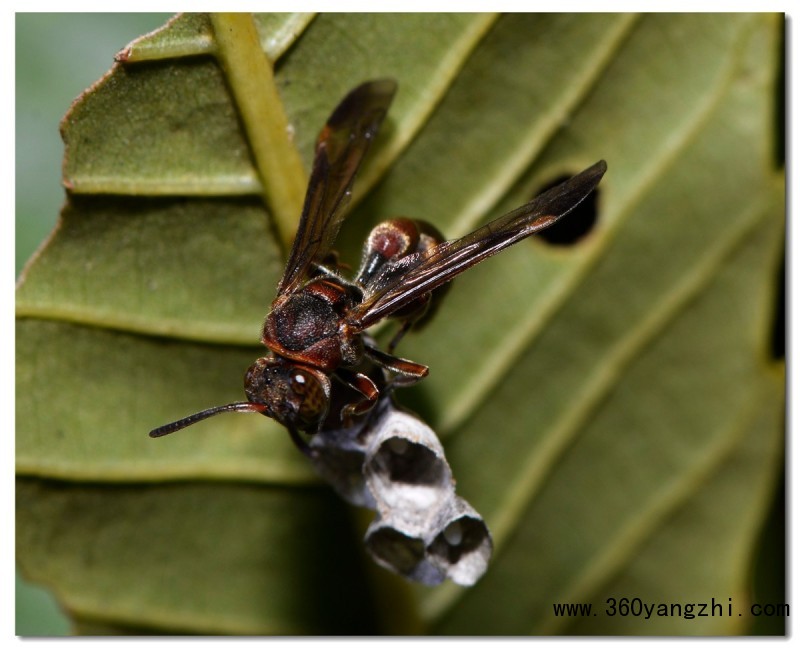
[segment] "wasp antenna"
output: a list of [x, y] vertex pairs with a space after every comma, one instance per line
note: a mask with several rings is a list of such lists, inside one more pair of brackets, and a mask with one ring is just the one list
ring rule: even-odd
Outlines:
[[150, 437], [155, 438], [164, 436], [180, 430], [200, 421], [221, 413], [230, 412], [257, 413], [264, 413], [265, 409], [265, 405], [248, 402], [235, 402], [226, 405], [214, 407], [194, 414], [174, 422], [159, 427], [153, 430], [149, 434]]

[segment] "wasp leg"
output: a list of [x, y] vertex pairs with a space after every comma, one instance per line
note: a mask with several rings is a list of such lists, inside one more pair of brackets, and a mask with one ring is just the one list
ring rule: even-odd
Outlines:
[[308, 444], [301, 436], [299, 432], [293, 427], [289, 427], [288, 430], [290, 437], [298, 449], [309, 458], [314, 458], [318, 452], [311, 448]]
[[387, 346], [388, 353], [392, 356], [397, 345], [416, 322], [416, 319], [404, 319], [401, 326], [397, 332], [393, 337]]
[[324, 276], [330, 278], [341, 279], [341, 275], [342, 271], [350, 270], [350, 265], [340, 262], [338, 253], [332, 251], [320, 261], [311, 265], [311, 276]]
[[334, 375], [347, 385], [363, 396], [363, 399], [356, 402], [347, 404], [342, 408], [340, 416], [341, 420], [345, 427], [349, 427], [352, 423], [354, 418], [362, 415], [370, 411], [377, 402], [380, 395], [380, 391], [372, 379], [362, 373], [348, 370], [343, 368], [339, 368]]
[[423, 322], [426, 318], [430, 307], [433, 302], [433, 297], [432, 293], [427, 293], [411, 303], [410, 307], [401, 310], [401, 315], [397, 318], [402, 320], [402, 325], [387, 346], [388, 354], [393, 356], [397, 345], [409, 330], [419, 322]]
[[391, 381], [391, 385], [396, 386], [409, 386], [414, 384], [428, 375], [429, 369], [427, 366], [397, 357], [370, 346], [365, 346], [365, 353], [370, 359], [380, 366], [396, 374], [395, 378]]

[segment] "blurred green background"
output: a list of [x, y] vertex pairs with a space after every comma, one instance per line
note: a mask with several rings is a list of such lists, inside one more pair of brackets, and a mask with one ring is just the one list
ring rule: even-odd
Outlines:
[[[61, 163], [63, 147], [58, 128], [59, 122], [75, 98], [105, 73], [113, 64], [115, 54], [133, 39], [162, 25], [172, 14], [34, 14], [16, 13], [16, 131], [16, 192], [15, 273], [17, 278], [26, 262], [53, 228], [64, 198], [61, 182]], [[45, 589], [27, 584], [19, 574], [16, 583], [16, 634], [23, 636], [48, 636], [70, 634], [69, 623], [52, 596]]]

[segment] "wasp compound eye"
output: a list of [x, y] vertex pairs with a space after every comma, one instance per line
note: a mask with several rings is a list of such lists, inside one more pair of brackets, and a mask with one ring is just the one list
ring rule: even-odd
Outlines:
[[296, 397], [297, 411], [298, 418], [305, 423], [298, 428], [314, 431], [327, 414], [329, 401], [329, 392], [326, 388], [326, 384], [318, 377], [311, 372], [296, 368], [291, 374], [290, 383], [292, 391]]

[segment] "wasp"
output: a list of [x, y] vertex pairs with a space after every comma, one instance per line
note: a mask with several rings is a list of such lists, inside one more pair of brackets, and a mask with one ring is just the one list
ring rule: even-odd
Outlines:
[[[345, 279], [333, 248], [356, 174], [387, 113], [397, 88], [394, 80], [382, 79], [365, 82], [351, 91], [335, 109], [317, 138], [313, 165], [298, 228], [276, 295], [264, 322], [260, 341], [269, 349], [265, 356], [257, 359], [243, 377], [247, 400], [210, 408], [152, 430], [150, 437], [161, 437], [223, 412], [258, 413], [274, 419], [286, 427], [294, 443], [309, 456], [312, 452], [302, 435], [350, 425], [356, 418], [369, 412], [387, 390], [416, 383], [428, 374], [427, 366], [395, 356], [394, 349], [403, 334], [429, 317], [450, 282], [455, 276], [511, 245], [547, 227], [576, 207], [598, 184], [607, 169], [603, 160], [527, 203], [457, 240], [446, 240], [433, 226], [417, 219], [397, 218], [378, 224], [368, 235], [355, 279]], [[390, 316], [401, 322], [401, 328], [383, 352], [365, 330]]]

